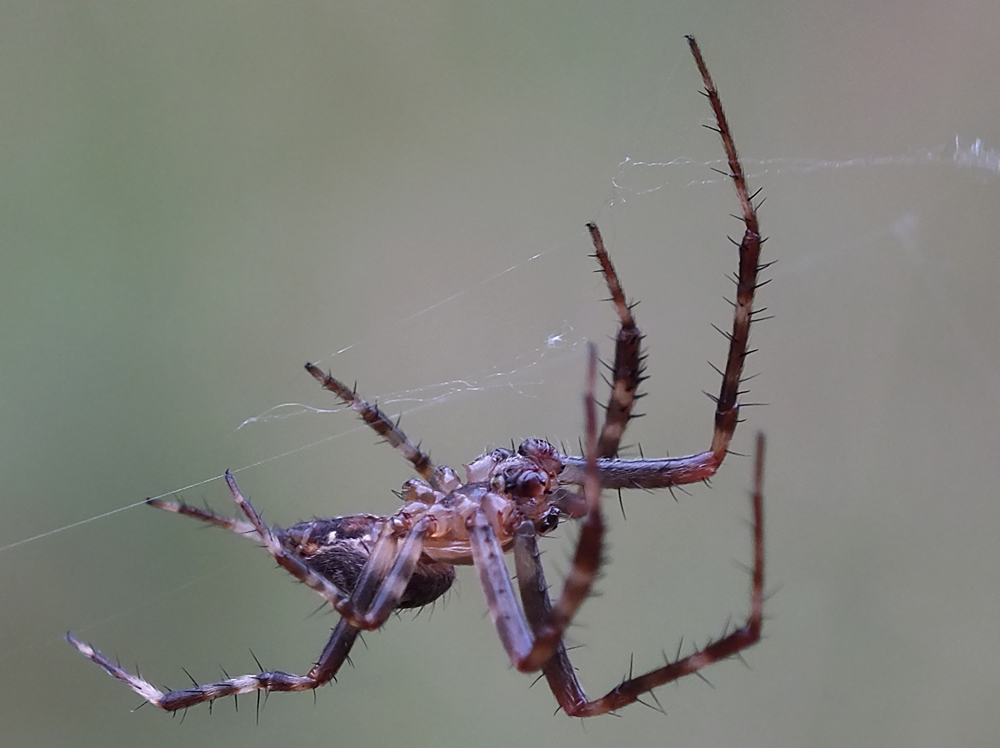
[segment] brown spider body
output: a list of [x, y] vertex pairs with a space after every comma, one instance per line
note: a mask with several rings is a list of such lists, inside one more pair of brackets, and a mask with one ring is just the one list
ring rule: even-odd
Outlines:
[[[327, 601], [342, 616], [313, 668], [305, 675], [266, 671], [165, 693], [69, 634], [67, 638], [76, 649], [160, 709], [174, 711], [227, 696], [256, 692], [312, 690], [333, 680], [360, 632], [380, 628], [395, 610], [425, 606], [444, 594], [454, 582], [456, 565], [474, 565], [504, 651], [518, 671], [541, 671], [563, 711], [581, 718], [615, 711], [660, 687], [753, 645], [759, 640], [763, 618], [764, 560], [763, 523], [763, 436], [757, 437], [753, 490], [753, 559], [750, 610], [744, 623], [686, 656], [627, 679], [600, 698], [590, 700], [583, 691], [562, 637], [592, 587], [600, 566], [605, 528], [601, 507], [601, 489], [662, 489], [709, 479], [723, 462], [738, 421], [740, 391], [758, 280], [761, 240], [756, 214], [717, 93], [693, 37], [687, 37], [715, 115], [746, 227], [740, 244], [734, 315], [722, 385], [717, 398], [713, 435], [709, 451], [678, 458], [622, 459], [617, 454], [643, 378], [642, 337], [596, 225], [587, 226], [619, 320], [611, 392], [600, 431], [594, 403], [596, 352], [591, 345], [585, 392], [585, 456], [565, 456], [544, 440], [528, 439], [515, 450], [499, 449], [484, 453], [465, 466], [465, 483], [451, 468], [436, 465], [386, 415], [328, 374], [307, 363], [307, 370], [409, 461], [419, 477], [405, 482], [401, 495], [403, 506], [391, 516], [361, 514], [302, 522], [286, 530], [266, 525], [227, 471], [225, 478], [230, 492], [246, 519], [240, 521], [182, 503], [149, 500], [153, 506], [223, 527], [260, 542], [280, 566]], [[551, 531], [563, 519], [582, 520], [571, 569], [554, 604], [540, 562], [537, 539]], [[512, 552], [517, 573], [516, 592], [503, 558]]]
[[[299, 555], [311, 569], [323, 576], [348, 595], [354, 592], [363, 569], [369, 558], [372, 543], [386, 523], [387, 517], [366, 514], [323, 519], [316, 519], [294, 525], [285, 531], [289, 550]], [[455, 568], [450, 564], [421, 559], [398, 604], [398, 608], [419, 608], [431, 603], [449, 590], [455, 580]]]
[[[557, 526], [560, 510], [548, 501], [562, 465], [553, 446], [539, 440], [526, 440], [516, 454], [503, 448], [484, 454], [466, 466], [466, 483], [462, 484], [447, 467], [446, 493], [417, 478], [406, 482], [401, 495], [406, 504], [392, 516], [360, 514], [301, 522], [281, 532], [282, 545], [347, 595], [353, 594], [376, 540], [384, 531], [399, 541], [421, 520], [428, 521], [421, 556], [396, 608], [419, 608], [436, 600], [451, 588], [455, 578], [454, 565], [474, 564], [468, 531], [478, 510], [487, 512], [503, 552], [512, 550], [517, 530], [525, 521], [531, 522], [538, 534], [546, 534]], [[185, 512], [214, 522], [206, 512], [188, 507]], [[156, 502], [162, 508], [169, 509], [176, 505]]]
[[[434, 601], [449, 589], [455, 578], [454, 565], [472, 565], [474, 561], [469, 538], [470, 528], [478, 511], [488, 516], [501, 548], [506, 553], [513, 548], [517, 529], [527, 520], [539, 534], [546, 534], [558, 525], [559, 509], [548, 501], [557, 477], [556, 472], [546, 472], [562, 466], [553, 458], [546, 467], [540, 459], [526, 455], [557, 455], [555, 449], [545, 442], [532, 439], [523, 443], [517, 454], [502, 448], [482, 455], [466, 467], [467, 481], [463, 484], [453, 475], [445, 485], [447, 492], [434, 489], [424, 481], [413, 479], [404, 484], [402, 496], [406, 504], [391, 516], [361, 514], [302, 522], [280, 532], [283, 546], [348, 595], [353, 593], [376, 540], [384, 534], [398, 543], [420, 523], [425, 524], [422, 552], [397, 608], [421, 607]], [[186, 511], [207, 518], [208, 513], [188, 507]], [[167, 503], [157, 503], [162, 508], [171, 508]]]

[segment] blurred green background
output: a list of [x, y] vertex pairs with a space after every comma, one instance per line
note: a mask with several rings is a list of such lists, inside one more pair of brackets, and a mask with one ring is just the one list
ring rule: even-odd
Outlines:
[[[1000, 220], [1000, 8], [993, 2], [394, 3], [7, 2], [0, 6], [0, 320], [0, 732], [9, 746], [204, 745], [891, 746], [994, 745], [999, 742], [1000, 468], [998, 464]], [[708, 323], [728, 324], [733, 188], [710, 170], [723, 156], [682, 34], [696, 33], [721, 92], [754, 188], [763, 187], [766, 258], [779, 260], [760, 299], [777, 317], [755, 330], [753, 401], [733, 447], [749, 452], [754, 429], [767, 430], [768, 615], [765, 641], [739, 662], [708, 670], [714, 691], [695, 678], [659, 692], [667, 717], [639, 706], [580, 725], [559, 715], [547, 689], [508, 667], [473, 574], [465, 569], [446, 604], [367, 636], [336, 684], [309, 695], [274, 695], [255, 724], [252, 698], [191, 711], [184, 722], [147, 707], [64, 644], [66, 629], [164, 684], [252, 670], [251, 647], [267, 668], [306, 671], [335, 620], [251, 542], [142, 507], [116, 511], [163, 493], [230, 511], [220, 472], [229, 467], [269, 521], [285, 525], [315, 515], [393, 511], [407, 465], [344, 412], [312, 382], [300, 365], [316, 360], [384, 406], [441, 461], [457, 466], [485, 448], [535, 434], [574, 444], [581, 431], [585, 340], [610, 356], [614, 318], [589, 255], [585, 221], [600, 223], [649, 343], [649, 396], [631, 434], [647, 455], [701, 451], [709, 442], [714, 372], [726, 346]], [[626, 520], [609, 495], [610, 565], [572, 634], [583, 681], [593, 696], [616, 684], [634, 652], [637, 669], [714, 634], [746, 609], [749, 459], [731, 458], [709, 490], [625, 496]], [[568, 528], [546, 544], [553, 580], [565, 564], [575, 532]]]

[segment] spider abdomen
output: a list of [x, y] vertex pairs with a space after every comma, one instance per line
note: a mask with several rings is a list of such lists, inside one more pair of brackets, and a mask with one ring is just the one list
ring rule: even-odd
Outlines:
[[[330, 518], [319, 518], [296, 524], [283, 533], [287, 545], [301, 557], [309, 567], [329, 580], [348, 596], [352, 594], [386, 518], [370, 514], [359, 514]], [[429, 604], [445, 593], [455, 581], [455, 568], [449, 564], [434, 561], [424, 556], [417, 565], [397, 608], [416, 608]]]

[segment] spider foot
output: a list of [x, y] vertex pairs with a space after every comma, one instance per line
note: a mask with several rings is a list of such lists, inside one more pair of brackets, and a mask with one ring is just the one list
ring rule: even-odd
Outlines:
[[83, 655], [101, 667], [104, 671], [127, 684], [134, 691], [145, 700], [155, 705], [160, 706], [165, 694], [138, 675], [133, 675], [110, 660], [97, 650], [74, 637], [71, 633], [67, 632], [66, 637], [67, 641]]
[[138, 675], [134, 675], [110, 660], [97, 650], [67, 632], [67, 641], [81, 653], [111, 675], [127, 684], [131, 689], [148, 702], [166, 711], [175, 712], [205, 702], [213, 702], [219, 698], [257, 692], [312, 690], [325, 682], [309, 676], [301, 676], [279, 671], [265, 672], [234, 677], [216, 683], [199, 685], [195, 681], [192, 688], [163, 692]]

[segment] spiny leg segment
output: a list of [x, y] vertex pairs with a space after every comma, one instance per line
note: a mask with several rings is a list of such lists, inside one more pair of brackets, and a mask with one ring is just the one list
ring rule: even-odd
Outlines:
[[[597, 700], [588, 700], [562, 643], [558, 645], [554, 655], [540, 668], [561, 708], [570, 716], [588, 717], [615, 711], [638, 700], [658, 687], [695, 673], [713, 663], [736, 655], [759, 641], [763, 622], [764, 568], [763, 470], [765, 451], [765, 437], [759, 433], [756, 440], [753, 487], [751, 494], [753, 521], [753, 562], [749, 613], [742, 626], [688, 655], [638, 676], [628, 678]], [[552, 607], [539, 557], [536, 536], [519, 537], [516, 553], [519, 584], [526, 614], [533, 629], [537, 630], [552, 619]]]
[[[578, 542], [574, 562], [557, 605], [553, 609], [539, 556], [536, 532], [530, 527], [521, 528], [514, 545], [517, 574], [527, 624], [536, 637], [531, 654], [546, 653], [549, 657], [511, 656], [512, 662], [524, 671], [540, 667], [562, 709], [571, 716], [588, 717], [615, 711], [663, 685], [695, 673], [714, 662], [731, 657], [759, 641], [763, 619], [764, 577], [763, 474], [765, 444], [763, 434], [757, 434], [752, 495], [753, 527], [753, 562], [750, 608], [745, 624], [689, 655], [638, 676], [630, 676], [598, 700], [589, 700], [582, 688], [560, 637], [590, 589], [599, 566], [601, 542], [590, 543], [585, 532], [601, 508], [590, 499], [592, 482], [608, 487], [638, 487], [638, 480], [651, 481], [651, 488], [708, 477], [724, 458], [737, 422], [739, 388], [748, 345], [754, 291], [758, 285], [760, 238], [755, 211], [717, 93], [693, 36], [688, 40], [714, 109], [743, 212], [746, 230], [741, 244], [733, 329], [718, 405], [711, 452], [667, 461], [627, 461], [611, 459], [603, 452], [600, 460], [594, 460], [592, 415], [588, 416], [588, 445], [583, 478], [565, 482], [584, 483], [588, 521]], [[636, 385], [641, 381], [641, 357], [638, 348], [641, 339], [596, 226], [589, 226], [597, 254], [621, 322], [614, 369], [615, 375], [602, 436], [610, 432], [618, 440], [629, 418]], [[588, 379], [588, 414], [592, 414], [593, 376]], [[635, 340], [635, 348], [630, 350], [623, 340]], [[613, 478], [623, 477], [632, 482], [617, 484]]]
[[155, 505], [245, 533], [254, 533], [282, 567], [333, 605], [342, 616], [315, 666], [304, 676], [278, 671], [269, 671], [245, 675], [210, 684], [195, 684], [192, 688], [164, 692], [137, 674], [132, 674], [94, 648], [68, 633], [67, 642], [111, 675], [125, 683], [147, 701], [167, 711], [175, 711], [228, 696], [259, 692], [312, 690], [332, 680], [347, 657], [360, 631], [378, 629], [399, 605], [419, 559], [427, 522], [419, 521], [399, 540], [387, 524], [373, 546], [371, 554], [350, 597], [346, 596], [324, 577], [316, 573], [296, 554], [282, 544], [282, 531], [265, 525], [256, 511], [242, 495], [232, 476], [227, 472], [225, 478], [234, 499], [249, 519], [249, 523], [231, 521], [206, 510], [180, 510], [184, 506], [158, 501]]
[[173, 502], [157, 498], [146, 499], [147, 504], [156, 508], [196, 519], [223, 528], [252, 539], [261, 540], [253, 524], [219, 514], [209, 509], [197, 507], [182, 501]]
[[303, 676], [279, 671], [268, 671], [231, 678], [216, 683], [200, 685], [194, 684], [191, 688], [164, 692], [137, 674], [130, 673], [97, 650], [68, 633], [66, 640], [80, 652], [111, 675], [125, 683], [140, 696], [150, 703], [166, 711], [172, 712], [221, 698], [257, 692], [294, 691], [312, 690], [331, 681], [343, 663], [359, 633], [358, 629], [342, 619], [335, 628], [319, 660], [308, 675]]
[[375, 630], [381, 626], [399, 603], [412, 576], [421, 552], [429, 518], [420, 519], [410, 528], [397, 527], [392, 520], [386, 521], [373, 545], [353, 591], [348, 596], [325, 577], [312, 569], [303, 559], [283, 542], [283, 531], [267, 526], [247, 499], [243, 497], [231, 474], [227, 471], [225, 475], [226, 481], [234, 500], [247, 516], [268, 551], [280, 566], [305, 585], [317, 593], [354, 627], [364, 630]]
[[352, 389], [311, 363], [306, 363], [305, 368], [324, 388], [332, 392], [346, 404], [358, 413], [362, 420], [405, 458], [412, 465], [416, 472], [438, 491], [442, 489], [447, 480], [441, 469], [435, 466], [430, 457], [409, 439], [404, 432], [383, 413], [377, 406], [369, 404]]
[[762, 283], [758, 283], [758, 273], [763, 269], [759, 262], [762, 243], [754, 199], [758, 193], [750, 194], [742, 167], [719, 95], [694, 37], [689, 35], [687, 39], [705, 86], [704, 94], [709, 100], [716, 118], [717, 127], [713, 128], [720, 136], [725, 150], [730, 171], [728, 175], [732, 180], [740, 203], [745, 230], [744, 235], [738, 246], [740, 262], [736, 280], [737, 289], [734, 307], [734, 317], [731, 335], [727, 335], [730, 345], [720, 393], [716, 403], [715, 427], [711, 450], [721, 464], [738, 421], [740, 387], [745, 357], [752, 352], [749, 348], [749, 332], [754, 313], [753, 307], [754, 293]]
[[642, 376], [644, 358], [641, 352], [642, 334], [637, 327], [616, 272], [604, 245], [603, 239], [596, 224], [590, 222], [587, 226], [595, 249], [594, 257], [598, 260], [610, 292], [610, 298], [619, 317], [619, 327], [616, 339], [615, 358], [612, 368], [613, 378], [604, 421], [597, 444], [597, 457], [616, 458], [622, 436], [632, 415], [634, 401], [642, 396], [637, 394], [638, 387], [646, 377]]
[[524, 611], [517, 607], [497, 539], [484, 515], [478, 518], [470, 537], [475, 564], [485, 591], [491, 616], [510, 660], [520, 671], [529, 672], [541, 669], [562, 709], [571, 716], [588, 717], [619, 710], [660, 686], [696, 672], [717, 661], [734, 656], [759, 641], [763, 619], [764, 572], [763, 486], [764, 436], [757, 434], [753, 489], [751, 495], [753, 519], [753, 563], [749, 612], [743, 625], [689, 655], [638, 676], [630, 677], [599, 699], [588, 700], [565, 649], [563, 635], [585, 598], [589, 595], [600, 566], [604, 527], [600, 505], [600, 489], [596, 467], [596, 423], [593, 400], [596, 354], [591, 347], [586, 395], [588, 480], [584, 490], [588, 512], [578, 540], [573, 562], [557, 603], [553, 607], [540, 561], [536, 533], [528, 521], [519, 527], [515, 540], [515, 562]]
[[[597, 355], [595, 346], [591, 345], [589, 351], [587, 386], [585, 391], [586, 447], [589, 470], [582, 500], [588, 509], [580, 534], [572, 565], [554, 609], [546, 597], [544, 615], [530, 621], [518, 606], [499, 542], [488, 517], [489, 507], [486, 500], [477, 514], [469, 535], [469, 543], [494, 625], [511, 663], [524, 672], [536, 671], [563, 649], [562, 638], [565, 630], [590, 592], [599, 568], [605, 528], [600, 506], [600, 485], [596, 470], [597, 436], [597, 422], [593, 395], [596, 376]], [[515, 558], [520, 581], [524, 561], [518, 555], [527, 538], [535, 537], [534, 524], [526, 520], [515, 529]]]
[[[684, 457], [652, 459], [616, 459], [614, 455], [632, 413], [637, 388], [643, 380], [643, 357], [640, 350], [642, 336], [636, 326], [616, 272], [608, 257], [600, 233], [593, 224], [588, 226], [595, 246], [595, 254], [607, 282], [620, 323], [617, 341], [611, 394], [601, 435], [597, 470], [604, 488], [662, 488], [705, 480], [714, 474], [725, 458], [739, 418], [741, 388], [745, 360], [753, 351], [748, 347], [751, 322], [762, 310], [753, 310], [755, 290], [768, 281], [759, 281], [759, 273], [768, 266], [760, 264], [761, 237], [754, 199], [757, 193], [750, 193], [719, 95], [694, 38], [688, 35], [688, 42], [705, 86], [703, 93], [710, 101], [718, 126], [708, 128], [720, 133], [730, 170], [723, 174], [732, 179], [740, 204], [745, 231], [738, 245], [739, 269], [735, 276], [736, 292], [732, 330], [723, 334], [730, 343], [718, 397], [712, 398], [716, 404], [713, 434], [709, 451]], [[562, 457], [565, 467], [560, 479], [562, 483], [582, 485], [586, 478], [586, 459], [567, 455]], [[573, 506], [567, 504], [570, 514], [577, 516]]]

